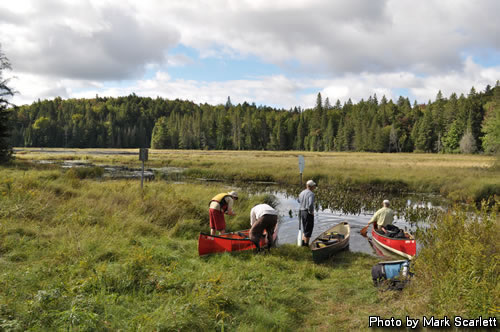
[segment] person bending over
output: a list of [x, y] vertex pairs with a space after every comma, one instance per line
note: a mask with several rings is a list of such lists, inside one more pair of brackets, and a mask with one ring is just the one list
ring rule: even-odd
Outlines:
[[225, 233], [226, 227], [224, 213], [232, 216], [236, 215], [233, 210], [234, 200], [238, 200], [238, 194], [234, 191], [226, 193], [221, 193], [213, 197], [209, 205], [209, 217], [210, 223], [211, 235], [215, 235], [217, 230], [221, 234]]
[[273, 242], [273, 236], [274, 232], [278, 219], [278, 212], [272, 207], [267, 204], [258, 204], [251, 209], [250, 216], [251, 229], [250, 230], [249, 237], [255, 244], [258, 250], [260, 250], [260, 241], [263, 236], [265, 231], [267, 235], [267, 245], [268, 249], [272, 246]]

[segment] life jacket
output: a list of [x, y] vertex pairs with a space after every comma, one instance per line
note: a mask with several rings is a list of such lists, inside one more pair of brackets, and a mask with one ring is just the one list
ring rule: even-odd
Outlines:
[[226, 197], [230, 197], [232, 196], [228, 194], [230, 193], [220, 193], [213, 197], [209, 203], [209, 206], [212, 202], [216, 202], [220, 204], [221, 211], [224, 212], [227, 210], [228, 206], [228, 204], [226, 200], [225, 199]]

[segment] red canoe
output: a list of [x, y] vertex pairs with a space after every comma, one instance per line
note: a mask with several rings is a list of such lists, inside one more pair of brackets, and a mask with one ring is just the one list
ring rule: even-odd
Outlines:
[[374, 230], [372, 230], [372, 238], [375, 242], [377, 244], [391, 252], [397, 254], [411, 260], [416, 253], [416, 244], [415, 240], [412, 235], [405, 232], [406, 238], [393, 238], [385, 236], [380, 234]]
[[[240, 251], [247, 250], [251, 250], [256, 248], [255, 244], [249, 240], [248, 235], [250, 230], [249, 229], [241, 231], [217, 235], [212, 235], [204, 233], [200, 233], [199, 237], [198, 250], [200, 256], [216, 253]], [[261, 249], [267, 247], [267, 237], [263, 237], [260, 242]], [[275, 245], [277, 237], [277, 225], [273, 237], [273, 246]]]

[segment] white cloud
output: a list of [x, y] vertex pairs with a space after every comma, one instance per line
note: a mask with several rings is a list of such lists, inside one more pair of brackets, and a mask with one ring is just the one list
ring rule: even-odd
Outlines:
[[[82, 0], [78, 1], [46, 0], [8, 0], [0, 2], [0, 41], [3, 51], [9, 57], [18, 78], [12, 82], [21, 93], [13, 99], [19, 103], [28, 103], [39, 98], [80, 96], [137, 94], [189, 99], [197, 102], [224, 103], [229, 94], [234, 102], [246, 101], [285, 107], [314, 105], [316, 94], [309, 91], [316, 89], [333, 102], [338, 98], [359, 100], [375, 93], [396, 99], [399, 89], [407, 89], [420, 103], [433, 99], [440, 88], [445, 96], [452, 92], [465, 93], [474, 85], [478, 89], [499, 79], [499, 64], [488, 68], [471, 58], [477, 54], [500, 54], [500, 29], [497, 23], [500, 1], [434, 0], [423, 1], [397, 0], [366, 1], [362, 0], [285, 0], [273, 1], [255, 0], [239, 1], [217, 0], [146, 0], [142, 1], [122, 0]], [[198, 50], [201, 57], [240, 58], [251, 56], [283, 68], [282, 74], [259, 78], [214, 82], [208, 79], [197, 81], [171, 77], [168, 70], [173, 67], [188, 67], [198, 60], [181, 53], [168, 56], [168, 51], [180, 44]], [[145, 72], [162, 71], [151, 79], [144, 79]]]
[[[268, 76], [250, 80], [235, 80], [216, 82], [173, 79], [166, 71], [158, 71], [153, 78], [132, 81], [126, 86], [105, 86], [98, 81], [58, 80], [47, 79], [39, 75], [22, 75], [11, 81], [14, 88], [22, 93], [16, 95], [12, 101], [16, 104], [25, 104], [39, 98], [43, 99], [56, 97], [93, 98], [97, 94], [101, 96], [123, 96], [133, 93], [143, 96], [190, 100], [197, 103], [224, 104], [229, 96], [234, 104], [246, 102], [289, 109], [297, 105], [306, 108], [315, 106], [317, 93], [321, 92], [323, 99], [329, 98], [331, 105], [338, 99], [343, 103], [350, 98], [355, 102], [376, 94], [379, 100], [384, 96], [395, 101], [400, 97], [400, 89], [407, 89], [411, 95], [410, 99], [423, 103], [434, 99], [440, 89], [446, 98], [453, 92], [467, 94], [472, 86], [478, 90], [483, 90], [487, 84], [492, 84], [494, 77], [500, 77], [500, 66], [489, 68], [482, 68], [468, 58], [465, 70], [441, 75], [421, 77], [409, 72], [348, 74], [334, 79], [297, 79], [279, 75]], [[302, 93], [311, 89], [316, 89], [316, 93]]]

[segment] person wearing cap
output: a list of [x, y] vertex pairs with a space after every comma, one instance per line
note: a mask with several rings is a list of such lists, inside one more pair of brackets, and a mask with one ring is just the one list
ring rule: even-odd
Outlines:
[[393, 210], [389, 208], [390, 204], [389, 200], [384, 200], [383, 203], [383, 207], [377, 211], [376, 212], [371, 219], [368, 224], [367, 227], [372, 223], [374, 224], [374, 229], [376, 230], [380, 228], [381, 232], [387, 233], [386, 226], [391, 225], [393, 221], [394, 217], [394, 212]]
[[312, 180], [308, 180], [306, 183], [306, 188], [301, 192], [299, 196], [298, 201], [300, 205], [299, 212], [299, 217], [302, 227], [303, 232], [302, 241], [302, 246], [308, 246], [309, 242], [314, 226], [314, 207], [315, 195], [313, 191], [317, 187], [316, 183]]
[[238, 200], [238, 194], [234, 191], [225, 193], [221, 193], [213, 197], [210, 202], [209, 207], [209, 217], [210, 223], [211, 235], [215, 235], [217, 230], [220, 234], [225, 233], [226, 226], [224, 214], [227, 214], [232, 216], [236, 215], [233, 210], [234, 200]]
[[273, 238], [274, 231], [278, 220], [278, 212], [274, 208], [267, 204], [258, 204], [251, 209], [250, 216], [250, 221], [251, 227], [249, 237], [255, 244], [258, 250], [260, 250], [260, 241], [265, 231], [267, 235], [267, 245], [268, 249], [272, 246]]

